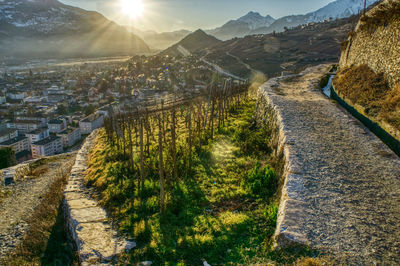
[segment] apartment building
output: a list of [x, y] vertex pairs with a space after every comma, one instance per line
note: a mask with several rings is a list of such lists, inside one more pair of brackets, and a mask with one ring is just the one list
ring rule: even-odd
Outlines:
[[10, 139], [6, 141], [0, 143], [0, 147], [9, 148], [13, 148], [13, 149], [16, 154], [23, 151], [29, 151], [30, 147], [29, 146], [29, 141], [27, 137], [23, 136], [19, 136]]
[[63, 152], [63, 142], [61, 137], [57, 136], [51, 136], [49, 137], [44, 139], [37, 142], [31, 144], [32, 156], [34, 158], [39, 158], [43, 156], [49, 156], [61, 153]]
[[14, 138], [18, 137], [18, 131], [15, 129], [14, 129], [5, 128], [0, 130], [0, 143], [7, 141]]
[[73, 146], [76, 143], [81, 139], [81, 133], [80, 128], [67, 128], [67, 129], [57, 134], [57, 136], [61, 137], [63, 142], [63, 146], [64, 148]]
[[49, 137], [50, 133], [48, 128], [40, 128], [35, 130], [34, 130], [25, 134], [25, 136], [29, 138], [30, 143], [33, 143], [44, 139]]
[[79, 126], [80, 128], [81, 134], [89, 134], [94, 130], [103, 126], [104, 124], [104, 116], [100, 114], [94, 114], [90, 115], [79, 122]]

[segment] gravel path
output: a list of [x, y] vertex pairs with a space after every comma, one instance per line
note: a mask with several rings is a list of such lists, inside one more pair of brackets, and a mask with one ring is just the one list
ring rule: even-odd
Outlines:
[[288, 162], [276, 234], [278, 244], [285, 245], [292, 243], [299, 243], [330, 250], [341, 263], [366, 265], [387, 263], [399, 265], [400, 261], [400, 158], [396, 155], [363, 125], [337, 104], [331, 101], [321, 93], [318, 87], [319, 80], [329, 67], [324, 65], [308, 69], [297, 77], [271, 79], [261, 87], [260, 91], [266, 100], [276, 111], [281, 130], [281, 139]]
[[18, 246], [29, 226], [26, 221], [29, 218], [36, 206], [38, 206], [44, 194], [46, 194], [50, 185], [60, 176], [60, 171], [68, 171], [68, 164], [70, 167], [75, 159], [75, 154], [71, 154], [60, 157], [57, 161], [49, 162], [49, 170], [41, 176], [34, 179], [30, 179], [11, 185], [6, 188], [8, 192], [8, 196], [0, 201], [0, 258], [7, 255], [11, 250]]

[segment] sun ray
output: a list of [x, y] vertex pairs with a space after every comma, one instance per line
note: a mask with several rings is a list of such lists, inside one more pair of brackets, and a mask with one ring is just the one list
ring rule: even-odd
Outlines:
[[122, 11], [132, 19], [134, 19], [141, 16], [143, 13], [144, 9], [144, 5], [142, 1], [143, 0], [120, 0], [120, 4]]

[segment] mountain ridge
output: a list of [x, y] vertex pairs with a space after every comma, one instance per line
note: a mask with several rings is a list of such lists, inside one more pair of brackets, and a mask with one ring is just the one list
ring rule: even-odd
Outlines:
[[179, 42], [170, 47], [162, 52], [161, 54], [175, 55], [179, 55], [182, 54], [182, 49], [179, 48], [182, 47], [189, 52], [192, 53], [205, 48], [214, 46], [215, 45], [222, 43], [222, 41], [218, 39], [213, 36], [208, 34], [202, 30], [200, 29], [199, 29], [194, 32], [188, 35]]
[[[4, 56], [27, 57], [89, 57], [123, 55], [129, 55], [145, 53], [149, 53], [150, 49], [144, 41], [135, 35], [129, 32], [123, 27], [109, 20], [99, 13], [92, 11], [87, 11], [79, 8], [66, 5], [56, 0], [2, 0], [0, 3], [0, 35], [1, 39], [0, 54]], [[114, 40], [120, 40], [118, 43]]]
[[[236, 20], [230, 20], [222, 26], [214, 29], [208, 30], [206, 32], [222, 40], [228, 40], [237, 37], [243, 37], [247, 35], [258, 34], [266, 34], [274, 32], [279, 32], [283, 31], [287, 28], [292, 28], [301, 25], [316, 22], [321, 22], [327, 20], [339, 19], [349, 17], [362, 11], [364, 7], [364, 2], [357, 0], [336, 0], [315, 11], [300, 15], [290, 15], [275, 19], [274, 19], [268, 15], [266, 17], [262, 17], [258, 12], [251, 11], [246, 15]], [[256, 22], [261, 18], [259, 17], [266, 18], [270, 17], [274, 20], [270, 24], [266, 23], [265, 25], [259, 24], [258, 28], [253, 26], [258, 24]], [[369, 6], [380, 0], [367, 0], [367, 6]]]

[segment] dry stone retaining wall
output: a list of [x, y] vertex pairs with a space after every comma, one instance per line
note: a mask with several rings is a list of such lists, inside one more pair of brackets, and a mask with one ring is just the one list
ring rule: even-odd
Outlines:
[[357, 120], [341, 107], [324, 96], [319, 89], [319, 81], [330, 67], [326, 65], [320, 65], [306, 70], [297, 76], [283, 77], [271, 79], [259, 88], [258, 116], [268, 121], [275, 119], [278, 128], [274, 134], [277, 149], [283, 152], [286, 162], [284, 174], [284, 182], [279, 210], [275, 239], [278, 247], [297, 246], [309, 246], [316, 249], [328, 250], [339, 263], [364, 265], [377, 264], [400, 264], [400, 232], [398, 228], [400, 221], [400, 159], [381, 141]]
[[104, 209], [99, 206], [98, 202], [91, 198], [88, 190], [84, 185], [84, 173], [88, 165], [88, 157], [91, 150], [99, 130], [95, 130], [92, 134], [88, 136], [84, 144], [77, 155], [75, 163], [71, 171], [67, 186], [64, 192], [64, 207], [66, 218], [67, 228], [74, 243], [75, 243], [81, 263], [85, 265], [101, 264], [110, 262], [118, 255], [135, 247], [136, 243], [132, 241], [128, 241], [119, 237], [116, 232], [109, 223], [107, 215]]
[[[400, 83], [400, 19], [388, 25], [382, 26], [374, 30], [361, 30], [360, 26], [363, 22], [358, 23], [355, 33], [350, 38], [346, 49], [342, 54], [340, 61], [340, 67], [342, 68], [349, 67], [353, 65], [359, 65], [366, 64], [376, 73], [384, 72], [391, 86], [394, 86]], [[368, 16], [372, 16], [379, 6], [370, 10], [366, 15]], [[383, 4], [383, 5], [387, 4], [387, 0]], [[399, 1], [397, 0], [389, 0], [392, 1]]]

